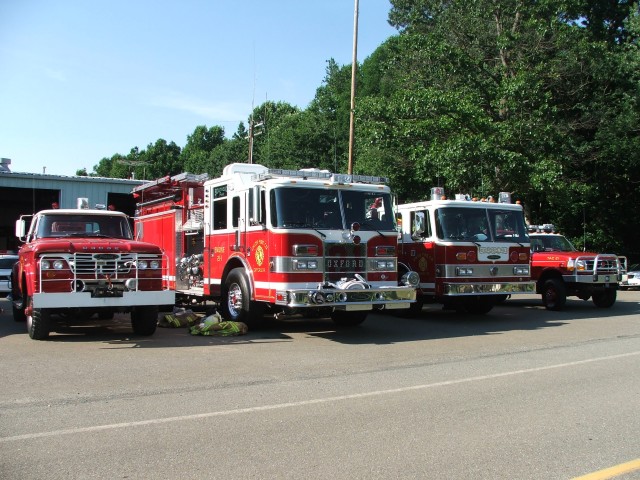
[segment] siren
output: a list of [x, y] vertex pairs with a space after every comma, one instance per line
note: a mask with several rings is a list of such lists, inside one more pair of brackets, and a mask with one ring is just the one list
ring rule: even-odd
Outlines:
[[445, 195], [444, 188], [442, 187], [432, 187], [431, 190], [431, 200], [442, 200]]

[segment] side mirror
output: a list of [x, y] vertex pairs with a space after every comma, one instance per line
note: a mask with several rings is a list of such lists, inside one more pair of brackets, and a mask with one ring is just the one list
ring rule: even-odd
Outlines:
[[135, 223], [135, 229], [134, 227], [135, 233], [135, 240], [139, 240], [143, 238], [144, 232], [144, 226], [143, 222], [139, 221]]
[[24, 241], [26, 227], [26, 223], [24, 219], [20, 218], [19, 220], [16, 220], [15, 225], [15, 236], [19, 238], [20, 241]]

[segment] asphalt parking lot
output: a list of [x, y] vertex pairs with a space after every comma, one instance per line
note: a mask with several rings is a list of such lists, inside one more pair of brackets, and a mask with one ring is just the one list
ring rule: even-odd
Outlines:
[[113, 321], [61, 328], [45, 341], [30, 340], [23, 325], [12, 321], [8, 301], [0, 300], [0, 359], [2, 363], [0, 402], [0, 476], [7, 478], [468, 478], [567, 479], [631, 461], [640, 457], [638, 402], [640, 395], [640, 292], [619, 292], [619, 300], [612, 309], [596, 309], [592, 303], [571, 299], [563, 312], [548, 312], [536, 296], [516, 296], [483, 317], [463, 315], [428, 305], [419, 318], [409, 319], [373, 313], [361, 327], [337, 331], [329, 319], [266, 320], [264, 327], [236, 337], [192, 336], [187, 329], [159, 328], [153, 337], [133, 337], [127, 315], [118, 315]]

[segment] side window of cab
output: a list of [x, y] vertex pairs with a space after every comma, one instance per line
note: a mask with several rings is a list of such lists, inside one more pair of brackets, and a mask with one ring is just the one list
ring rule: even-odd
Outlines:
[[419, 239], [431, 237], [431, 230], [429, 212], [428, 210], [420, 210], [418, 211], [412, 211], [410, 219], [411, 231], [411, 235], [413, 239]]

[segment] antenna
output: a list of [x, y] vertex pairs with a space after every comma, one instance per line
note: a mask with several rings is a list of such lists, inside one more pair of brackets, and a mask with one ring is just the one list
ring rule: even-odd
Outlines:
[[586, 208], [583, 204], [583, 251], [586, 252]]
[[355, 0], [354, 11], [354, 23], [353, 46], [352, 73], [351, 84], [350, 124], [349, 133], [348, 169], [348, 174], [353, 174], [353, 159], [355, 119], [355, 104], [356, 82], [357, 56], [358, 17], [358, 0]]

